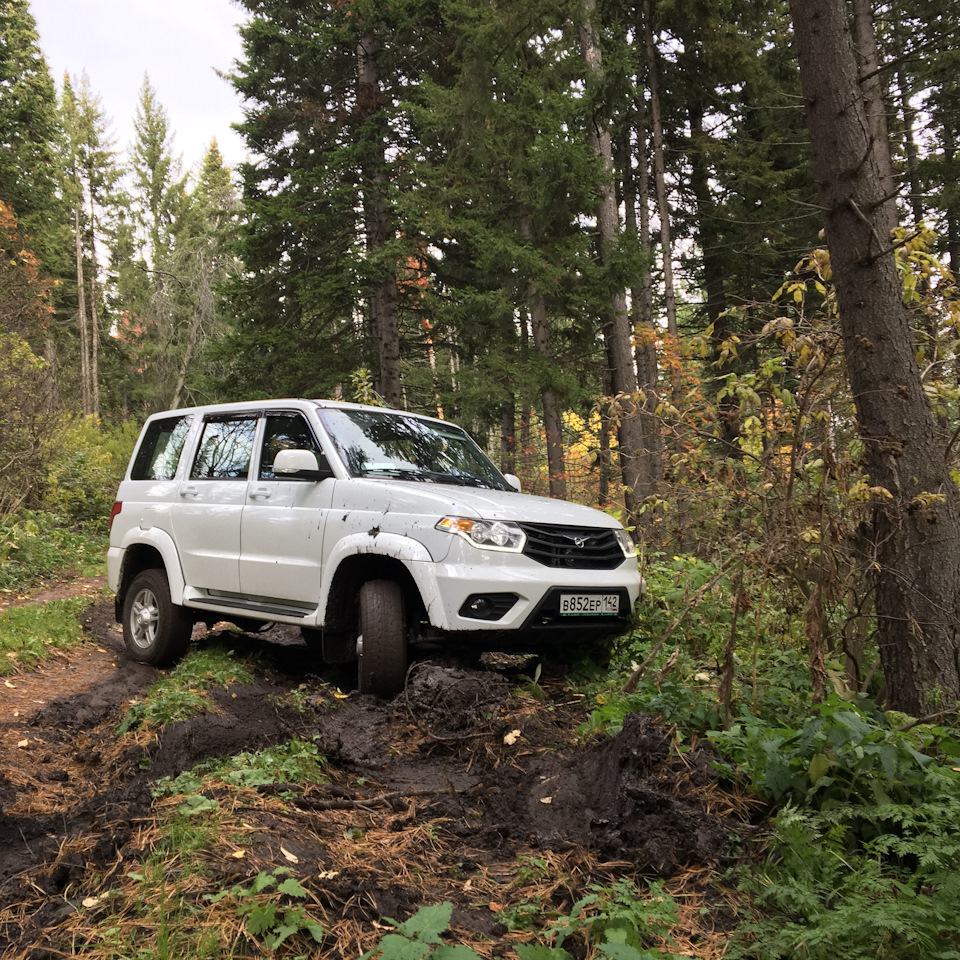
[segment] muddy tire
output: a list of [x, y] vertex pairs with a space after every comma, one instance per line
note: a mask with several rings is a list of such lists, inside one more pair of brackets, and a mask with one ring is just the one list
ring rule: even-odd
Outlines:
[[372, 694], [379, 697], [392, 697], [403, 689], [407, 667], [407, 656], [404, 602], [402, 590], [396, 582], [387, 580], [373, 580], [362, 585], [359, 596], [359, 616], [357, 646], [358, 672], [358, 689], [361, 694]]
[[179, 660], [185, 653], [190, 641], [193, 623], [184, 608], [172, 603], [165, 572], [158, 569], [147, 569], [136, 575], [130, 584], [124, 597], [122, 623], [124, 642], [128, 653], [133, 659], [157, 666], [167, 666]]

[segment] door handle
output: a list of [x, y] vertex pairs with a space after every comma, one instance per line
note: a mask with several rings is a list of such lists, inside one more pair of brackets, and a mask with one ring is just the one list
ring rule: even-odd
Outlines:
[[199, 494], [199, 488], [195, 485], [191, 484], [187, 485], [181, 486], [179, 490], [179, 494], [181, 498], [196, 498]]
[[271, 490], [269, 488], [262, 487], [251, 489], [248, 495], [250, 499], [257, 500], [265, 500], [270, 498], [272, 494]]

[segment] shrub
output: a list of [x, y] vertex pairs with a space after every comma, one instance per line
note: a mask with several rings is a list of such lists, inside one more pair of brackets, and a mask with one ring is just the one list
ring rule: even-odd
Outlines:
[[47, 479], [43, 493], [43, 505], [74, 523], [83, 523], [105, 532], [115, 494], [138, 435], [137, 425], [129, 421], [117, 427], [107, 426], [90, 417], [66, 420], [57, 432], [55, 447], [51, 454]]

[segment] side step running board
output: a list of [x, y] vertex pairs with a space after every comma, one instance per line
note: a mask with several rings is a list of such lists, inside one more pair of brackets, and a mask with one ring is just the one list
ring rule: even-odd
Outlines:
[[280, 603], [273, 603], [229, 597], [192, 597], [189, 601], [189, 606], [200, 607], [211, 607], [219, 610], [230, 609], [239, 611], [260, 613], [269, 615], [302, 618], [306, 617], [313, 610]]

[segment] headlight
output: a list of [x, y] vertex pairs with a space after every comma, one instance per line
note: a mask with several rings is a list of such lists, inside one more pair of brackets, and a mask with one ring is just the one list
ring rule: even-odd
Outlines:
[[635, 558], [637, 554], [636, 546], [633, 541], [623, 528], [614, 530], [615, 535], [626, 558]]
[[436, 524], [437, 529], [458, 535], [477, 548], [516, 552], [521, 552], [525, 543], [525, 535], [517, 524], [505, 521], [475, 520], [453, 517], [445, 517]]

